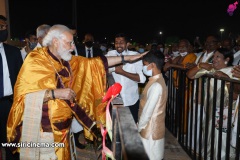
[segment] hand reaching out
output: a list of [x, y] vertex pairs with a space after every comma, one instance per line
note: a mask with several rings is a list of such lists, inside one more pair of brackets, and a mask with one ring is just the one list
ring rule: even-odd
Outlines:
[[240, 65], [237, 65], [233, 67], [232, 71], [233, 77], [240, 78]]
[[150, 51], [147, 51], [141, 54], [135, 55], [131, 55], [125, 56], [124, 55], [125, 61], [132, 62], [137, 60], [141, 58], [149, 52]]

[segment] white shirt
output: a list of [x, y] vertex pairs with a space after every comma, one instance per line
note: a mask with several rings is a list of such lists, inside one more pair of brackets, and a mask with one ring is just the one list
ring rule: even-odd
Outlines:
[[[21, 50], [21, 53], [23, 61], [24, 61], [27, 55], [26, 48], [25, 50], [26, 47], [27, 46], [23, 47]], [[40, 48], [43, 46], [38, 42], [36, 46], [33, 50], [38, 49], [36, 48]]]
[[[208, 53], [206, 52], [201, 54], [204, 54], [202, 59], [201, 62], [206, 62], [209, 58], [210, 57], [214, 54], [214, 50], [213, 52]], [[200, 60], [201, 56], [202, 55], [198, 56], [195, 62], [197, 63], [195, 64], [199, 63], [199, 58]]]
[[[93, 51], [92, 47], [90, 48], [85, 47], [86, 53], [86, 57], [89, 58], [93, 57]], [[92, 57], [88, 57], [88, 50], [90, 50], [91, 56]]]
[[24, 47], [19, 51], [21, 51], [21, 55], [23, 60], [23, 62], [27, 54], [26, 49], [25, 51], [26, 46]]
[[34, 49], [34, 50], [40, 47], [42, 47], [42, 45], [38, 42], [35, 48]]
[[[138, 83], [145, 83], [146, 79], [146, 78], [142, 71], [143, 65], [142, 60], [140, 60], [133, 63], [127, 63], [124, 65], [123, 66], [123, 70], [130, 73], [136, 74], [136, 73], [138, 74], [140, 78], [140, 82], [137, 82], [130, 79], [126, 77], [119, 74], [117, 74], [114, 72], [112, 72], [115, 82], [117, 82], [121, 84], [122, 85], [122, 89], [120, 93], [124, 104], [124, 106], [130, 106], [135, 104], [139, 99]], [[120, 56], [120, 54], [115, 50], [111, 50], [104, 56]], [[124, 55], [134, 55], [139, 54], [138, 52], [130, 51], [125, 51], [121, 54]], [[111, 71], [111, 68], [110, 69]]]
[[234, 53], [234, 54], [233, 57], [234, 55], [233, 65], [238, 65], [240, 60], [240, 49], [238, 52]]
[[3, 43], [0, 43], [0, 53], [2, 57], [3, 71], [3, 76], [4, 96], [8, 96], [13, 94], [13, 91], [11, 83], [9, 71], [6, 57], [5, 52], [3, 47]]

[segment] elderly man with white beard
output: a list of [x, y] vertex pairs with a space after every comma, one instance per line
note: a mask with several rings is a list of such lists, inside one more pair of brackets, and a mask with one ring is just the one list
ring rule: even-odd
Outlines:
[[[104, 124], [105, 122], [105, 111], [106, 103], [100, 103], [106, 91], [106, 73], [108, 66], [119, 64], [125, 61], [134, 61], [141, 58], [144, 54], [134, 56], [114, 57], [98, 57], [89, 59], [79, 56], [72, 56], [71, 52], [73, 51], [75, 46], [71, 32], [65, 25], [53, 25], [43, 40], [43, 47], [30, 52], [23, 65], [19, 73], [15, 88], [14, 101], [9, 116], [7, 126], [7, 134], [8, 142], [19, 143], [17, 142], [32, 143], [44, 142], [52, 145], [48, 148], [21, 148], [18, 146], [12, 149], [13, 153], [20, 152], [20, 159], [52, 159], [65, 160], [74, 157], [70, 149], [70, 136], [69, 132], [71, 123], [73, 117], [96, 138], [94, 130], [96, 129], [96, 120]], [[56, 143], [63, 143], [64, 147], [57, 146]]]

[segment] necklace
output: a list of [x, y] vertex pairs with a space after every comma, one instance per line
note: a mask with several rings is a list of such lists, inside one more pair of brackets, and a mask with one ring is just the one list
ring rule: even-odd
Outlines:
[[[64, 85], [62, 79], [54, 65], [52, 61], [51, 61], [49, 56], [50, 56], [49, 54], [44, 52], [46, 57], [48, 58], [48, 60], [53, 68], [55, 72], [56, 73], [59, 80], [61, 84], [61, 87], [64, 88], [66, 87]], [[72, 66], [68, 65], [70, 67], [66, 67], [69, 69], [70, 76], [70, 80], [69, 85], [68, 87], [71, 88], [72, 86], [72, 74], [71, 67]], [[66, 131], [62, 131], [62, 142], [65, 143], [67, 136], [67, 132], [68, 134], [67, 129]], [[74, 100], [74, 102], [71, 102], [70, 100], [70, 106], [73, 107], [75, 106], [75, 102], [77, 100]], [[61, 65], [61, 66], [65, 67], [64, 66], [61, 61], [60, 59], [59, 61]], [[52, 118], [52, 113], [50, 108], [50, 113]]]
[[[62, 79], [54, 65], [52, 61], [51, 61], [49, 56], [51, 56], [49, 54], [45, 53], [45, 55], [46, 55], [48, 59], [56, 74], [58, 79], [59, 79], [60, 83], [62, 88], [66, 88], [65, 87], [63, 83]], [[67, 69], [65, 70], [69, 69], [68, 70], [70, 77], [70, 81], [68, 85], [68, 88], [72, 88], [72, 79], [73, 79], [71, 66], [68, 64], [69, 67], [66, 67]], [[65, 69], [65, 67], [63, 64], [61, 60], [58, 59], [58, 60], [60, 63], [62, 67], [62, 69]]]

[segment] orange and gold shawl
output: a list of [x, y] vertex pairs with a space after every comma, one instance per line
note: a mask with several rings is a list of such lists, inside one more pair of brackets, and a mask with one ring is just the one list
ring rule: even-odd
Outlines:
[[[7, 134], [8, 142], [12, 142], [16, 139], [17, 131], [19, 127], [22, 123], [24, 107], [24, 102], [26, 94], [46, 89], [56, 89], [57, 83], [56, 75], [56, 71], [58, 72], [65, 67], [48, 54], [48, 48], [38, 48], [30, 53], [25, 60], [19, 73], [18, 78], [16, 84], [14, 88], [14, 100], [9, 116], [7, 126]], [[106, 90], [106, 73], [103, 62], [99, 57], [89, 59], [79, 56], [73, 56], [71, 62], [70, 60], [71, 72], [70, 70], [72, 76], [66, 77], [61, 77], [64, 85], [66, 88], [71, 87], [77, 94], [77, 101], [81, 108], [86, 111], [87, 115], [94, 121], [99, 121], [105, 125], [105, 110], [106, 104], [101, 102]], [[62, 142], [62, 135], [68, 133], [70, 126], [63, 130], [59, 130], [52, 124], [57, 122], [64, 121], [67, 119], [71, 119], [74, 114], [76, 118], [84, 127], [88, 129], [85, 125], [81, 123], [80, 117], [68, 106], [66, 102], [62, 100], [57, 99], [48, 101], [49, 111], [48, 113], [53, 131], [54, 137], [54, 142]], [[89, 138], [93, 138], [92, 137], [89, 132]], [[19, 151], [19, 147], [17, 150]], [[21, 133], [21, 126], [20, 131]]]

